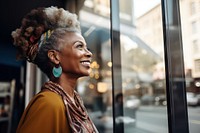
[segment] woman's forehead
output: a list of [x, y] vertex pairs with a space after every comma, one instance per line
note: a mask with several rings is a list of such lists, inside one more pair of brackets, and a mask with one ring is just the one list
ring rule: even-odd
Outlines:
[[77, 32], [67, 32], [66, 34], [66, 38], [67, 42], [72, 43], [74, 43], [78, 41], [81, 42], [85, 43], [85, 40], [81, 34]]

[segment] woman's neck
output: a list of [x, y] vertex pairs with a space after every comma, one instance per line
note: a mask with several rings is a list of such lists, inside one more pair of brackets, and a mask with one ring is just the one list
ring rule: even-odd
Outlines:
[[74, 91], [76, 86], [77, 80], [77, 78], [70, 78], [65, 76], [65, 77], [61, 75], [62, 76], [58, 79], [51, 80], [54, 82], [60, 85], [68, 95], [72, 98], [74, 98]]

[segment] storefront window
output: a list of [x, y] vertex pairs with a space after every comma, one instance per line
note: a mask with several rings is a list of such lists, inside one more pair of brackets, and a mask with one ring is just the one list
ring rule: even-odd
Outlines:
[[118, 73], [121, 78], [121, 88], [114, 89], [114, 96], [112, 94], [112, 71], [111, 46], [116, 44], [111, 44], [110, 31], [110, 0], [85, 0], [84, 6], [80, 12], [79, 15], [81, 21], [83, 34], [89, 47], [94, 54], [92, 66], [92, 72], [89, 78], [83, 78], [79, 80], [78, 90], [81, 94], [86, 105], [96, 125], [100, 132], [104, 132], [113, 131], [113, 118], [112, 99], [114, 98], [116, 107], [118, 106], [118, 102], [123, 102], [121, 108], [115, 108], [115, 117], [116, 126], [123, 125], [124, 132], [137, 132], [141, 131], [146, 132], [168, 132], [166, 104], [167, 106], [165, 90], [166, 89], [165, 82], [164, 53], [162, 31], [161, 8], [160, 1], [151, 0], [147, 5], [145, 1], [138, 1], [120, 0], [119, 3], [120, 33], [119, 38], [121, 62], [120, 63], [121, 68]]
[[93, 60], [91, 65], [92, 71], [89, 78], [80, 78], [79, 83], [77, 88], [83, 99], [86, 107], [93, 121], [100, 133], [104, 133], [109, 131], [112, 132], [113, 130], [112, 104], [112, 73], [111, 69], [112, 65], [111, 56], [111, 52], [110, 29], [110, 0], [85, 0], [83, 8], [79, 11], [79, 17], [81, 22], [82, 30], [83, 35], [86, 41], [89, 48], [93, 54]]
[[[200, 119], [198, 113], [200, 105], [200, 84], [199, 86], [200, 80], [200, 56], [199, 52], [200, 40], [199, 36], [200, 36], [199, 24], [200, 16], [200, 8], [196, 8], [200, 6], [200, 1], [198, 0], [190, 0], [186, 1], [182, 0], [180, 2], [180, 8], [182, 27], [181, 26], [182, 32], [183, 39], [182, 37], [183, 44], [184, 60], [186, 80], [188, 84], [186, 89], [187, 93], [188, 116], [189, 118], [189, 129], [191, 133], [198, 133], [200, 129], [199, 125], [200, 123]], [[190, 12], [191, 10], [191, 13], [187, 13]]]
[[186, 89], [186, 94], [188, 109], [188, 118], [189, 132], [192, 133], [198, 133], [200, 129], [199, 125], [200, 123], [200, 119], [198, 113], [197, 113], [199, 109], [200, 103], [200, 88], [199, 84], [200, 78], [200, 66], [199, 59], [200, 61], [199, 47], [200, 37], [199, 39], [200, 33], [199, 26], [200, 12], [200, 8], [196, 8], [200, 6], [200, 1], [198, 0], [190, 0], [184, 1], [186, 0], [181, 0], [179, 1], [180, 9], [180, 13], [181, 23], [183, 52], [184, 60], [185, 75]]
[[[195, 8], [200, 6], [200, 0], [191, 0], [185, 1], [181, 0], [180, 3], [180, 8], [182, 27], [182, 34], [183, 38], [182, 39], [183, 43], [185, 72], [187, 86], [186, 90], [187, 96], [188, 114], [189, 122], [189, 131], [192, 133], [198, 133], [200, 130], [200, 118], [198, 114], [198, 112], [200, 108], [200, 84], [199, 86], [200, 80], [200, 56], [199, 52], [200, 40], [199, 35], [200, 37], [200, 30], [198, 22], [199, 22], [200, 18], [200, 8]], [[188, 15], [188, 12], [192, 12], [190, 13]]]
[[[84, 4], [79, 13], [79, 17], [82, 25], [82, 31], [87, 43], [93, 54], [92, 71], [90, 77], [80, 79], [77, 89], [82, 96], [84, 101], [95, 124], [100, 132], [113, 132], [119, 130], [127, 133], [131, 132], [160, 132], [164, 133], [182, 130], [175, 125], [182, 121], [187, 127], [187, 111], [185, 108], [185, 86], [187, 93], [187, 100], [190, 123], [190, 129], [192, 133], [196, 133], [199, 123], [198, 117], [193, 118], [193, 116], [198, 109], [200, 99], [199, 94], [200, 80], [198, 66], [199, 58], [197, 49], [192, 47], [197, 47], [199, 41], [198, 38], [199, 33], [198, 28], [199, 17], [198, 8], [194, 8], [196, 12], [191, 14], [191, 6], [198, 7], [199, 1], [190, 0], [192, 2], [180, 0], [180, 7], [182, 27], [183, 51], [180, 39], [179, 27], [180, 23], [179, 18], [177, 1], [171, 1], [148, 0], [148, 2], [144, 0], [121, 0], [117, 1], [103, 0], [85, 0]], [[184, 70], [185, 77], [181, 75]], [[175, 96], [180, 96], [181, 101]], [[184, 65], [181, 63], [184, 58]], [[182, 50], [184, 53], [182, 59]], [[173, 61], [180, 62], [177, 64]], [[196, 104], [192, 103], [196, 100]], [[181, 109], [182, 113], [178, 113]]]
[[[123, 86], [122, 90], [124, 98], [124, 104], [123, 108], [124, 116], [124, 132], [128, 133], [131, 132], [146, 132], [144, 133], [153, 132], [159, 132], [166, 133], [168, 132], [167, 115], [167, 107], [165, 77], [164, 56], [163, 35], [162, 26], [161, 5], [160, 1], [153, 0], [149, 1], [139, 1], [135, 0], [126, 4], [128, 5], [132, 5], [131, 10], [132, 10], [129, 15], [133, 21], [131, 26], [124, 23], [124, 19], [120, 17], [120, 37], [121, 51], [122, 73], [122, 78]], [[120, 12], [122, 12], [126, 9], [127, 11], [131, 8], [124, 8], [120, 6]], [[129, 27], [127, 31], [124, 27]]]

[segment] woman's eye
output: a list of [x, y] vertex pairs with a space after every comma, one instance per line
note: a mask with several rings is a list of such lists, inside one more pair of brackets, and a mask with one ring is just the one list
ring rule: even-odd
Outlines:
[[91, 52], [91, 49], [89, 48], [86, 49], [90, 52]]
[[83, 45], [82, 44], [78, 44], [77, 47], [77, 48], [82, 49], [83, 47]]

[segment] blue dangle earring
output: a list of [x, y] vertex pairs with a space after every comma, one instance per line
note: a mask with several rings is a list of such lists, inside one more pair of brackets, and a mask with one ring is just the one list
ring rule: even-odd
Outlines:
[[59, 67], [55, 67], [54, 65], [52, 72], [54, 76], [54, 77], [59, 78], [61, 76], [62, 72], [62, 68], [59, 64]]

